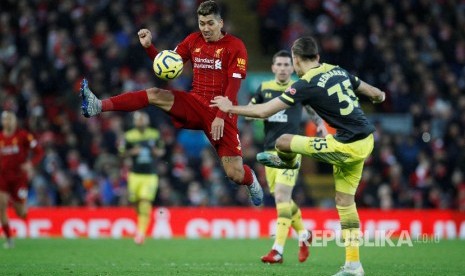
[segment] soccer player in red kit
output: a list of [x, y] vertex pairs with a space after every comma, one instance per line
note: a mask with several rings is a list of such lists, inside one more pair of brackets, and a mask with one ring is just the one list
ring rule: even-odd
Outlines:
[[[0, 135], [0, 220], [4, 234], [6, 238], [5, 248], [9, 248], [13, 247], [13, 243], [7, 213], [7, 209], [10, 198], [17, 215], [24, 219], [27, 213], [27, 206], [26, 206], [28, 191], [28, 175], [34, 166], [40, 162], [43, 156], [43, 151], [34, 138], [33, 135], [24, 130], [17, 128], [17, 119], [15, 114], [10, 111], [3, 111], [1, 115], [1, 120], [3, 129]], [[32, 152], [32, 157], [29, 156]]]
[[[215, 108], [210, 108], [209, 103], [215, 96], [222, 95], [236, 102], [241, 80], [245, 78], [247, 66], [247, 53], [243, 42], [238, 38], [222, 31], [223, 23], [218, 5], [212, 0], [201, 2], [197, 10], [199, 31], [188, 35], [174, 50], [182, 57], [184, 62], [191, 61], [193, 68], [193, 89], [188, 93], [181, 91], [154, 88], [126, 93], [106, 99], [100, 100], [91, 92], [85, 79], [81, 82], [82, 112], [85, 117], [93, 116], [106, 111], [134, 111], [153, 104], [165, 111], [170, 115], [175, 126], [181, 128], [203, 130], [206, 135], [220, 157], [227, 176], [238, 185], [246, 185], [254, 205], [261, 205], [263, 198], [263, 191], [253, 171], [243, 162], [236, 115], [226, 114]], [[140, 41], [152, 61], [159, 51], [151, 43], [152, 37], [150, 31], [142, 28], [138, 33]]]

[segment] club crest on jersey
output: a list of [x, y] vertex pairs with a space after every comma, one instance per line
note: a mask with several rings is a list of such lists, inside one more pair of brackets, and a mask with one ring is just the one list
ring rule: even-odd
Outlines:
[[219, 48], [221, 49], [217, 49], [215, 52], [215, 57], [218, 58], [220, 57], [221, 53], [224, 49], [225, 48]]
[[288, 87], [285, 92], [287, 92], [291, 94], [291, 95], [295, 95], [296, 93], [296, 89], [291, 87]]

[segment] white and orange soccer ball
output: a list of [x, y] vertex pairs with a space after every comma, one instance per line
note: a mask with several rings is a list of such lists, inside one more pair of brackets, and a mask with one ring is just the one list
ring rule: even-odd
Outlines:
[[159, 52], [155, 58], [154, 57], [153, 68], [154, 72], [157, 77], [163, 80], [171, 80], [176, 78], [182, 73], [183, 67], [183, 61], [181, 57], [177, 52], [170, 50], [164, 50]]

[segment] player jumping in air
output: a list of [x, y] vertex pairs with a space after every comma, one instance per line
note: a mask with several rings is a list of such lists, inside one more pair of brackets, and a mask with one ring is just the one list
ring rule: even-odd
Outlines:
[[257, 159], [264, 165], [277, 168], [299, 168], [298, 154], [306, 155], [320, 161], [332, 164], [336, 192], [335, 201], [340, 220], [343, 238], [345, 242], [346, 256], [346, 263], [336, 275], [364, 275], [364, 271], [360, 261], [359, 254], [360, 222], [354, 198], [361, 177], [365, 159], [369, 156], [373, 149], [374, 143], [373, 133], [376, 129], [367, 119], [358, 102], [357, 94], [369, 97], [373, 103], [383, 102], [385, 98], [385, 93], [353, 76], [340, 67], [319, 62], [320, 57], [316, 41], [311, 37], [303, 37], [296, 40], [292, 47], [292, 55], [294, 68], [300, 79], [289, 87], [285, 93], [271, 101], [253, 106], [235, 106], [228, 98], [221, 96], [216, 97], [211, 106], [218, 107], [223, 111], [255, 118], [266, 118], [278, 112], [299, 104], [311, 106], [322, 119], [337, 130], [336, 135], [328, 135], [324, 138], [302, 136], [289, 134], [285, 134], [279, 137], [276, 142], [277, 155], [265, 152], [257, 154]]
[[10, 248], [14, 247], [7, 212], [9, 200], [11, 200], [16, 213], [19, 217], [25, 219], [27, 214], [28, 179], [33, 169], [41, 160], [43, 156], [43, 151], [33, 136], [25, 130], [17, 129], [17, 117], [12, 111], [3, 111], [1, 115], [1, 120], [3, 129], [0, 135], [0, 219], [4, 235], [6, 236], [5, 248]]
[[[243, 164], [241, 148], [237, 123], [237, 116], [227, 114], [215, 108], [209, 107], [210, 101], [217, 96], [224, 96], [230, 98], [236, 103], [237, 94], [242, 80], [246, 77], [247, 61], [247, 53], [243, 42], [235, 36], [221, 31], [223, 24], [218, 5], [213, 1], [208, 0], [201, 3], [197, 10], [199, 31], [188, 35], [174, 50], [182, 57], [184, 62], [191, 61], [193, 66], [193, 89], [188, 93], [181, 91], [154, 88], [126, 93], [103, 100], [99, 100], [91, 91], [88, 86], [87, 80], [83, 80], [81, 85], [82, 107], [82, 114], [87, 117], [94, 116], [102, 112], [113, 111], [133, 111], [141, 109], [149, 105], [154, 105], [165, 111], [170, 115], [175, 126], [181, 128], [203, 130], [206, 135], [220, 157], [227, 176], [238, 185], [244, 185], [248, 188], [253, 204], [258, 206], [262, 203], [263, 191], [254, 173], [249, 166]], [[159, 51], [151, 44], [152, 37], [150, 31], [142, 28], [138, 33], [140, 41], [149, 56], [153, 60]]]

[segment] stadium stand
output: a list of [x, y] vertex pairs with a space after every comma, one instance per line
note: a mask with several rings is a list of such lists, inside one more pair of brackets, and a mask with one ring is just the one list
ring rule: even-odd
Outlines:
[[[368, 111], [377, 126], [375, 151], [367, 164], [357, 197], [359, 206], [388, 209], [409, 207], [465, 210], [465, 3], [461, 1], [374, 1], [304, 1], [252, 0], [247, 2], [251, 13], [255, 14], [258, 33], [234, 34], [249, 39], [259, 37], [260, 52], [249, 52], [249, 55], [267, 56], [277, 49], [288, 48], [296, 37], [309, 34], [321, 40], [322, 60], [342, 66], [361, 78], [385, 90], [388, 96], [386, 103]], [[138, 28], [147, 27], [154, 33], [155, 45], [160, 49], [173, 48], [186, 33], [196, 29], [195, 1], [131, 1], [127, 0], [105, 1], [61, 1], [5, 0], [0, 2], [0, 110], [12, 110], [17, 113], [23, 125], [36, 135], [47, 151], [44, 160], [31, 182], [30, 205], [35, 206], [85, 206], [127, 205], [126, 184], [127, 166], [118, 156], [117, 146], [124, 132], [130, 125], [130, 116], [119, 113], [107, 113], [96, 118], [86, 119], [80, 115], [78, 96], [79, 82], [84, 76], [90, 79], [96, 94], [100, 96], [114, 95], [122, 91], [141, 89], [155, 85], [188, 90], [190, 83], [189, 70], [173, 82], [163, 84], [151, 74], [151, 63], [140, 46], [136, 34]], [[228, 183], [216, 157], [200, 138], [196, 155], [186, 150], [185, 143], [192, 134], [175, 130], [164, 113], [153, 108], [147, 108], [154, 126], [161, 130], [168, 154], [159, 162], [160, 186], [156, 204], [164, 206], [191, 205], [229, 206], [249, 204], [246, 191]], [[306, 182], [309, 175], [327, 173], [329, 169], [310, 163], [296, 190], [298, 203], [307, 206], [331, 206], [331, 195]], [[264, 179], [263, 169], [254, 162], [255, 153], [261, 149], [260, 140], [253, 137], [254, 126], [243, 121], [242, 138], [245, 162], [260, 171], [262, 183]], [[227, 27], [234, 31], [234, 25], [249, 23], [234, 21], [234, 15], [226, 14], [231, 21]], [[250, 68], [269, 68], [267, 63]], [[232, 1], [222, 1], [227, 8]], [[234, 5], [246, 4], [235, 0]]]

